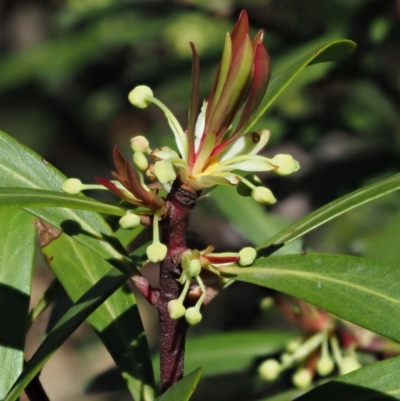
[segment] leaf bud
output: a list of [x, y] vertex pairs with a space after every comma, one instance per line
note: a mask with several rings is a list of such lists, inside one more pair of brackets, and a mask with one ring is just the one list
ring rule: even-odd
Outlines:
[[153, 98], [153, 93], [151, 89], [147, 86], [143, 85], [140, 85], [136, 87], [129, 93], [128, 98], [131, 104], [138, 108], [139, 108], [143, 109], [148, 107], [152, 102], [149, 98]]

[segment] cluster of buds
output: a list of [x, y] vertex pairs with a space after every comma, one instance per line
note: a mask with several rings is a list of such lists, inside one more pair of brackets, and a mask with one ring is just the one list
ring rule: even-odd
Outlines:
[[[204, 101], [200, 111], [199, 88], [199, 58], [193, 43], [192, 91], [190, 100], [187, 130], [183, 130], [177, 119], [167, 107], [155, 97], [151, 89], [143, 85], [138, 86], [131, 91], [128, 97], [131, 103], [138, 108], [145, 108], [154, 103], [164, 112], [176, 141], [176, 150], [164, 147], [151, 150], [147, 139], [142, 136], [135, 137], [130, 141], [133, 152], [132, 162], [127, 161], [118, 148], [114, 148], [114, 161], [117, 172], [112, 173], [114, 180], [95, 178], [99, 185], [85, 185], [75, 178], [66, 181], [62, 187], [65, 192], [72, 194], [91, 189], [108, 189], [127, 202], [135, 206], [133, 210], [129, 210], [120, 220], [121, 227], [127, 229], [135, 228], [141, 223], [153, 221], [153, 242], [147, 249], [147, 256], [151, 262], [160, 262], [166, 257], [167, 247], [159, 241], [159, 222], [167, 213], [166, 196], [170, 191], [175, 180], [196, 191], [220, 185], [238, 186], [240, 184], [247, 186], [252, 197], [258, 202], [266, 204], [274, 204], [276, 199], [270, 190], [258, 182], [247, 179], [240, 172], [257, 172], [272, 171], [280, 175], [289, 175], [299, 169], [299, 164], [290, 155], [279, 154], [271, 159], [257, 154], [264, 148], [270, 137], [270, 131], [265, 129], [255, 132], [250, 129], [259, 117], [258, 110], [266, 91], [270, 76], [270, 59], [267, 51], [263, 44], [263, 31], [259, 31], [251, 41], [247, 13], [243, 10], [231, 34], [227, 33], [221, 62], [208, 100]], [[234, 119], [240, 113], [236, 127], [232, 126]]]
[[[206, 288], [200, 275], [202, 270], [207, 270], [219, 276], [218, 266], [233, 263], [237, 263], [241, 266], [250, 266], [254, 261], [257, 254], [255, 249], [250, 247], [243, 248], [239, 253], [213, 253], [214, 248], [210, 246], [203, 251], [195, 250], [188, 250], [181, 255], [182, 274], [178, 280], [183, 285], [183, 289], [178, 299], [171, 300], [168, 304], [168, 309], [171, 319], [178, 319], [184, 317], [189, 324], [194, 325], [198, 324], [202, 319], [201, 308], [206, 295]], [[201, 293], [195, 305], [185, 309], [184, 302], [189, 290], [192, 279], [196, 281], [200, 289]]]
[[[278, 359], [271, 358], [264, 361], [259, 365], [258, 371], [261, 378], [267, 381], [272, 381], [276, 379], [284, 372], [288, 370], [293, 370], [292, 381], [294, 386], [300, 389], [308, 389], [316, 377], [324, 378], [335, 373], [342, 375], [349, 373], [361, 367], [361, 364], [356, 355], [356, 350], [361, 350], [371, 354], [375, 354], [390, 346], [384, 344], [388, 341], [369, 331], [339, 319], [320, 309], [300, 300], [280, 296], [274, 300], [285, 317], [306, 333], [303, 338], [294, 339], [287, 344], [285, 350]], [[262, 303], [271, 306], [271, 297]]]

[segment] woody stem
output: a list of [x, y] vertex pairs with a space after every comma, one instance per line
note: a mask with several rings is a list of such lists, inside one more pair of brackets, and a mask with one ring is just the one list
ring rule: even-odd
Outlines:
[[179, 298], [183, 286], [177, 281], [182, 271], [180, 260], [181, 254], [187, 249], [186, 244], [186, 235], [190, 213], [195, 205], [198, 194], [193, 190], [184, 186], [177, 179], [167, 197], [167, 215], [161, 222], [162, 241], [168, 248], [168, 252], [166, 258], [160, 263], [160, 290], [157, 302], [157, 307], [159, 315], [160, 329], [159, 340], [160, 338], [160, 384], [161, 392], [164, 392], [171, 386], [183, 377], [184, 367], [184, 358], [185, 342], [188, 325], [185, 319], [172, 320], [169, 315], [168, 310], [168, 301]]

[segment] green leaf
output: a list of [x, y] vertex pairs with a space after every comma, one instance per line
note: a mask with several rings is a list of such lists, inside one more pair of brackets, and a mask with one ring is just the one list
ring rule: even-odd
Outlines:
[[[219, 215], [223, 215], [251, 244], [255, 245], [263, 238], [270, 237], [287, 225], [287, 221], [281, 217], [268, 213], [263, 206], [256, 202], [250, 197], [245, 197], [238, 195], [234, 189], [227, 187], [220, 186], [211, 192], [210, 199], [215, 200], [219, 210]], [[301, 247], [300, 240], [279, 252], [283, 253], [296, 253], [301, 251]], [[204, 207], [200, 203], [198, 207]], [[212, 210], [206, 211], [212, 213]]]
[[319, 63], [339, 60], [347, 57], [352, 54], [356, 46], [354, 42], [350, 40], [335, 40], [319, 47], [291, 65], [283, 71], [274, 76], [271, 80], [259, 110], [256, 115], [246, 126], [245, 131], [248, 131], [266, 111], [276, 99], [284, 90], [296, 77], [307, 66]]
[[[95, 330], [111, 354], [116, 360], [117, 364], [133, 395], [135, 400], [147, 401], [152, 399], [154, 388], [154, 378], [147, 341], [144, 333], [136, 303], [129, 288], [125, 286], [116, 292], [87, 319]], [[52, 242], [43, 250], [55, 275], [63, 285], [70, 298], [75, 302], [112, 268], [113, 261], [106, 261], [70, 237], [62, 234], [58, 239]], [[122, 271], [129, 270], [129, 266], [121, 269]], [[80, 255], [78, 261], [76, 255]], [[121, 262], [117, 262], [118, 267]]]
[[2, 187], [0, 195], [0, 209], [11, 208], [24, 208], [29, 207], [33, 208], [56, 207], [60, 207], [85, 210], [119, 216], [123, 216], [127, 210], [117, 206], [105, 204], [85, 196], [70, 195], [64, 193], [39, 189], [11, 187]]
[[23, 369], [24, 359], [25, 336], [31, 291], [32, 272], [35, 252], [35, 228], [33, 223], [34, 217], [20, 210], [0, 211], [0, 220], [2, 235], [0, 242], [0, 320], [1, 324], [0, 335], [0, 359], [2, 367], [0, 377], [0, 399], [4, 398]]
[[[111, 267], [105, 260], [124, 270], [126, 262], [131, 263], [124, 250], [109, 226], [99, 214], [87, 211], [73, 210], [66, 208], [44, 208], [36, 209], [26, 208], [27, 211], [66, 233], [71, 237], [62, 236], [49, 244], [49, 251], [54, 246], [55, 253], [51, 264], [58, 278], [71, 298], [76, 301], [88, 287], [95, 283], [96, 279], [106, 274]], [[116, 294], [105, 302], [104, 307], [110, 312], [103, 316], [95, 315], [90, 320], [121, 371], [132, 393], [137, 400], [142, 400], [141, 389], [144, 383], [147, 389], [153, 387], [154, 383], [150, 358], [141, 321], [133, 294], [120, 288]], [[56, 169], [36, 154], [11, 137], [0, 131], [0, 187], [19, 187], [58, 191], [62, 194], [61, 187], [66, 178]], [[63, 273], [73, 268], [83, 262], [85, 267], [82, 271], [81, 281]], [[113, 331], [121, 332], [119, 342], [113, 341]], [[102, 330], [107, 323], [112, 330]], [[122, 333], [126, 333], [126, 338], [122, 339]], [[135, 344], [137, 337], [141, 340]], [[153, 399], [150, 394], [147, 399]], [[85, 288], [78, 287], [85, 284]]]
[[188, 401], [191, 397], [194, 392], [199, 381], [203, 370], [199, 368], [194, 371], [182, 379], [177, 383], [171, 387], [163, 394], [154, 401]]
[[[57, 191], [63, 194], [61, 187], [66, 177], [55, 168], [31, 150], [0, 130], [0, 187], [15, 187], [30, 188]], [[123, 251], [115, 246], [115, 242], [109, 240], [114, 237], [113, 231], [100, 215], [89, 211], [72, 210], [67, 208], [46, 208], [36, 209], [26, 208], [26, 210], [55, 227], [72, 235], [75, 239], [105, 258], [124, 259], [125, 255]]]
[[303, 235], [317, 227], [346, 212], [354, 208], [364, 204], [382, 196], [390, 193], [400, 188], [400, 174], [396, 174], [388, 178], [355, 191], [336, 200], [305, 216], [259, 245], [257, 248], [258, 254], [261, 256], [268, 255], [297, 238]]
[[113, 268], [112, 267], [99, 281], [80, 297], [77, 301], [65, 314], [58, 322], [39, 347], [27, 364], [12, 390], [8, 393], [4, 401], [12, 401], [16, 400], [24, 389], [40, 370], [52, 355], [62, 344], [79, 326], [97, 308], [115, 291], [123, 285], [127, 279], [126, 275]]
[[[281, 351], [294, 335], [286, 332], [249, 331], [244, 332], [235, 332], [221, 333], [192, 337], [188, 337], [185, 348], [185, 371], [189, 372], [201, 366], [206, 376], [220, 374], [224, 374], [241, 371], [248, 368], [254, 361], [257, 357], [270, 355]], [[159, 366], [159, 356], [157, 353], [153, 361], [153, 367]]]
[[400, 372], [400, 357], [396, 357], [372, 364], [346, 375], [333, 380], [312, 390], [306, 394], [296, 399], [299, 401], [318, 401], [322, 400], [327, 401], [364, 401], [391, 400], [400, 399], [399, 370]]
[[400, 342], [400, 276], [400, 265], [388, 262], [350, 256], [322, 254], [305, 254], [301, 255], [292, 255], [276, 256], [258, 259], [253, 266], [246, 268], [241, 268], [233, 266], [223, 266], [219, 268], [220, 272], [227, 277], [274, 289], [304, 300], [344, 319], [399, 342]]

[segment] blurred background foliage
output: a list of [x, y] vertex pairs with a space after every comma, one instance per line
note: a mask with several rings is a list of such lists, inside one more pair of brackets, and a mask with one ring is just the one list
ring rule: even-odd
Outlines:
[[[0, 128], [32, 148], [67, 175], [91, 183], [95, 176], [110, 177], [112, 147], [115, 143], [129, 155], [129, 139], [136, 134], [149, 135], [152, 147], [172, 144], [172, 135], [161, 112], [155, 107], [137, 111], [127, 101], [127, 93], [138, 84], [150, 85], [157, 96], [168, 105], [185, 125], [190, 86], [191, 56], [189, 41], [194, 41], [201, 58], [201, 96], [207, 97], [220, 56], [225, 32], [231, 29], [241, 9], [246, 7], [253, 30], [264, 29], [266, 46], [271, 54], [274, 74], [294, 59], [334, 38], [350, 38], [359, 44], [352, 58], [339, 63], [321, 64], [308, 68], [282, 95], [255, 128], [271, 128], [272, 139], [264, 154], [291, 153], [300, 161], [301, 170], [289, 179], [266, 174], [261, 177], [278, 197], [279, 203], [268, 210], [243, 198], [237, 198], [234, 188], [218, 189], [202, 200], [192, 218], [194, 245], [202, 246], [214, 243], [219, 250], [236, 249], [248, 243], [260, 243], [287, 223], [332, 200], [377, 179], [398, 171], [400, 164], [400, 6], [399, 0], [137, 0], [1, 0], [0, 8]], [[400, 223], [400, 195], [393, 195], [348, 213], [307, 236], [302, 246], [316, 251], [345, 253], [399, 261], [398, 230]], [[231, 329], [284, 325], [273, 312], [267, 316], [259, 309], [259, 300], [266, 295], [265, 290], [236, 285], [226, 291], [205, 314], [205, 322], [196, 331]], [[155, 345], [154, 320], [148, 326], [150, 342]], [[82, 336], [77, 342], [79, 347], [86, 343]]]

